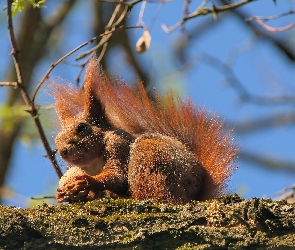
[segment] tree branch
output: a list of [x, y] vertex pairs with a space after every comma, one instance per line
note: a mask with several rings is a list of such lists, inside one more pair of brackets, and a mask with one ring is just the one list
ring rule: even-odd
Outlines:
[[12, 86], [16, 88], [17, 88], [18, 84], [17, 82], [0, 82], [0, 86]]
[[289, 204], [284, 201], [272, 201], [268, 199], [258, 199], [244, 200], [235, 195], [229, 195], [202, 202], [192, 202], [184, 205], [156, 204], [149, 201], [139, 201], [123, 199], [112, 200], [108, 198], [85, 203], [79, 203], [56, 206], [43, 205], [35, 209], [23, 209], [12, 207], [0, 207], [0, 232], [1, 238], [0, 245], [1, 249], [82, 249], [195, 249], [294, 249], [295, 209], [295, 204]]
[[[129, 7], [130, 6], [119, 3], [116, 7], [110, 19], [108, 24], [106, 25], [105, 30], [106, 30], [102, 37], [100, 41], [96, 46], [89, 50], [84, 53], [80, 54], [76, 59], [77, 60], [81, 59], [97, 50], [101, 47], [103, 46], [103, 49], [99, 57], [101, 59], [105, 53], [107, 44], [113, 33], [121, 23], [122, 21], [125, 17], [129, 9]], [[116, 21], [116, 16], [119, 14], [119, 16], [117, 20]], [[121, 9], [123, 6], [123, 10]]]
[[287, 171], [293, 173], [295, 173], [295, 163], [293, 162], [289, 162], [276, 158], [272, 157], [269, 155], [262, 155], [262, 153], [258, 154], [260, 155], [251, 152], [241, 151], [239, 154], [239, 158], [242, 160], [246, 160], [246, 161], [254, 163], [262, 166], [266, 166], [269, 169], [280, 170]]
[[[245, 22], [245, 20], [250, 16], [238, 9], [236, 9], [229, 13], [235, 16], [245, 25], [260, 39], [264, 39], [268, 41], [284, 55], [293, 63], [295, 63], [295, 55], [291, 47], [283, 40], [279, 38], [273, 37], [272, 33], [266, 32], [258, 27], [258, 25], [256, 25], [252, 22]], [[226, 1], [224, 0], [218, 0], [225, 5]]]
[[182, 71], [190, 67], [196, 63], [201, 61], [202, 63], [206, 63], [211, 66], [215, 69], [217, 68], [226, 75], [227, 83], [237, 92], [238, 96], [241, 101], [255, 104], [260, 105], [264, 105], [291, 104], [295, 104], [295, 96], [291, 95], [283, 95], [273, 96], [267, 97], [269, 96], [263, 96], [250, 93], [244, 86], [243, 84], [234, 73], [231, 68], [227, 63], [222, 61], [215, 57], [206, 53], [200, 53], [184, 63], [177, 71]]
[[257, 132], [258, 130], [267, 129], [274, 127], [282, 126], [295, 123], [295, 114], [293, 113], [287, 113], [283, 114], [279, 114], [273, 115], [269, 117], [259, 118], [255, 120], [247, 122], [235, 123], [234, 126], [232, 122], [231, 124], [226, 124], [230, 127], [234, 127], [235, 134], [236, 133], [242, 134], [244, 133]]
[[204, 8], [207, 3], [207, 1], [203, 1], [196, 11], [190, 14], [184, 16], [181, 21], [180, 21], [171, 27], [169, 29], [166, 25], [162, 25], [163, 30], [168, 33], [170, 33], [181, 26], [187, 21], [191, 19], [196, 18], [203, 15], [213, 14], [214, 18], [216, 18], [218, 14], [227, 11], [235, 9], [255, 0], [241, 0], [243, 1], [233, 3], [228, 5], [226, 4], [222, 6], [218, 6], [218, 7], [213, 4], [211, 8]]
[[277, 19], [288, 15], [292, 15], [295, 14], [295, 11], [291, 10], [289, 12], [283, 13], [277, 15], [264, 17], [258, 16], [253, 16], [245, 19], [246, 22], [250, 22], [251, 21], [256, 20], [259, 25], [265, 29], [271, 32], [282, 32], [290, 29], [294, 27], [295, 26], [295, 22], [293, 22], [290, 24], [283, 27], [278, 28], [274, 28], [269, 26], [262, 22], [262, 20], [267, 21]]
[[56, 161], [55, 154], [55, 153], [51, 148], [48, 142], [43, 129], [39, 118], [37, 109], [34, 106], [26, 90], [23, 80], [23, 78], [18, 56], [19, 50], [18, 50], [13, 28], [11, 8], [12, 2], [12, 0], [7, 0], [7, 10], [8, 26], [8, 30], [12, 48], [12, 54], [17, 75], [17, 88], [20, 88], [21, 93], [26, 105], [28, 106], [30, 115], [32, 116], [34, 122], [41, 140], [45, 149], [47, 153], [47, 155], [51, 162], [53, 167], [59, 178], [63, 175], [62, 174], [61, 170]]
[[[291, 29], [295, 26], [295, 22], [293, 22], [283, 27], [277, 27], [275, 28], [268, 25], [262, 22], [262, 21], [259, 16], [255, 16], [251, 17], [252, 20], [256, 20], [256, 22], [263, 28], [268, 31], [273, 32], [283, 32]], [[249, 20], [248, 18], [247, 20]]]

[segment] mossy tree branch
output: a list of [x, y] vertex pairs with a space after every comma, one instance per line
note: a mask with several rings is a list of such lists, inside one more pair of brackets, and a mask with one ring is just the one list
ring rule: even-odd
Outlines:
[[0, 248], [9, 249], [17, 249], [26, 247], [27, 249], [114, 249], [198, 249], [258, 248], [269, 249], [273, 247], [284, 247], [284, 249], [293, 249], [295, 240], [295, 205], [280, 201], [276, 202], [264, 199], [241, 200], [238, 196], [224, 196], [210, 201], [189, 203], [185, 205], [173, 205], [157, 204], [147, 201], [139, 201], [119, 199], [115, 200], [105, 199], [84, 203], [56, 206], [43, 205], [37, 209], [22, 209], [10, 207], [0, 207], [0, 216], [1, 220], [0, 229]]

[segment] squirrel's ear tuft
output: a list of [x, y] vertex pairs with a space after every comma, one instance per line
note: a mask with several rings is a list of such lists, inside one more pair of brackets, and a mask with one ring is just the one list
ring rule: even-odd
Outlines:
[[94, 57], [93, 56], [90, 60], [86, 70], [84, 81], [84, 89], [86, 100], [85, 98], [84, 112], [87, 117], [92, 118], [97, 118], [105, 120], [106, 118], [105, 110], [101, 102], [95, 93], [96, 91], [96, 85], [101, 83], [100, 82], [101, 77], [100, 72], [100, 70], [98, 66]]
[[71, 84], [64, 83], [60, 84], [57, 84], [53, 82], [51, 82], [49, 86], [51, 88], [47, 91], [54, 97], [55, 101], [55, 109], [57, 113], [59, 121], [62, 127], [64, 127], [70, 124], [71, 123], [73, 118], [79, 113], [83, 111], [84, 104], [85, 100], [84, 92], [80, 89], [76, 87]]
[[92, 57], [89, 61], [88, 66], [87, 64], [84, 80], [84, 88], [86, 92], [92, 88], [93, 88], [93, 82], [99, 75], [99, 68], [96, 61], [95, 57]]

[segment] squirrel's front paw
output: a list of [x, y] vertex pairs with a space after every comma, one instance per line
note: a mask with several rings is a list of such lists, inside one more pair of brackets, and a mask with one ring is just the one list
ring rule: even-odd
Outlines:
[[60, 180], [59, 185], [56, 196], [58, 202], [84, 201], [89, 200], [93, 200], [96, 196], [93, 190], [95, 186], [96, 182], [96, 180], [85, 172], [85, 171], [80, 168], [76, 167], [71, 167]]
[[[83, 190], [78, 191], [74, 193], [71, 192], [71, 190], [64, 190], [60, 188], [57, 189], [56, 198], [59, 203], [66, 202], [82, 201], [85, 200], [91, 200], [90, 196], [92, 195], [88, 195], [87, 191]], [[94, 196], [93, 194], [92, 196]], [[89, 196], [89, 198], [87, 197]]]
[[66, 202], [70, 201], [69, 200], [69, 197], [68, 196], [64, 190], [60, 188], [57, 189], [56, 198], [59, 203]]

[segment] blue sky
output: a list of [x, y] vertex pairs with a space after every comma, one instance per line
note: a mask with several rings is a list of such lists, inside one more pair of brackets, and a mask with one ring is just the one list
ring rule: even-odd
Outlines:
[[[182, 96], [192, 98], [195, 104], [206, 108], [232, 124], [245, 122], [275, 114], [292, 112], [294, 108], [290, 105], [270, 106], [260, 106], [240, 102], [237, 93], [227, 84], [226, 77], [216, 64], [209, 64], [205, 57], [209, 55], [223, 62], [235, 59], [232, 65], [232, 71], [247, 90], [254, 94], [261, 95], [267, 95], [294, 94], [294, 65], [288, 63], [274, 47], [264, 40], [259, 40], [240, 22], [233, 17], [222, 19], [220, 23], [190, 44], [188, 55], [192, 63], [191, 68], [183, 72], [179, 71], [179, 66], [170, 49], [174, 47], [177, 40], [184, 36], [180, 28], [169, 34], [164, 32], [160, 25], [171, 26], [181, 19], [182, 15], [183, 1], [168, 2], [159, 13], [154, 23], [151, 22], [160, 5], [147, 3], [143, 18], [144, 23], [151, 29], [152, 42], [150, 49], [145, 54], [137, 55], [141, 63], [150, 74], [156, 87], [162, 93], [171, 87], [178, 89]], [[48, 160], [42, 156], [45, 151], [37, 140], [30, 147], [22, 141], [17, 143], [16, 151], [6, 183], [7, 187], [14, 192], [15, 196], [10, 196], [5, 199], [4, 204], [26, 207], [30, 205], [30, 196], [38, 197], [46, 195], [53, 195], [58, 184], [58, 180]], [[276, 170], [271, 170], [238, 159], [238, 169], [231, 178], [230, 187], [230, 192], [237, 192], [245, 198], [258, 197], [271, 197], [275, 193], [286, 187], [291, 186], [295, 181], [295, 171], [287, 172]], [[276, 156], [287, 160], [295, 164], [295, 128], [293, 124], [288, 126], [260, 130], [252, 133], [238, 134], [234, 136], [241, 149], [272, 157]], [[72, 14], [66, 21], [62, 35], [62, 43], [65, 45], [58, 48], [52, 47], [49, 60], [40, 63], [33, 77], [34, 82], [39, 81], [53, 62], [69, 51], [92, 37], [90, 32], [91, 16], [84, 13], [91, 13], [90, 1], [80, 1]], [[276, 7], [271, 1], [262, 0], [245, 6], [244, 11], [261, 16], [268, 16], [289, 11], [295, 8], [291, 1], [277, 1]], [[0, 13], [0, 31], [2, 35], [0, 57], [0, 81], [5, 81], [5, 69], [11, 61], [9, 40], [7, 35], [5, 11]], [[118, 48], [108, 59], [110, 66], [109, 70], [115, 75], [120, 75], [128, 82], [134, 82], [134, 75], [129, 66], [123, 63], [124, 53]], [[73, 83], [79, 69], [62, 63], [51, 74], [52, 78], [60, 77]], [[191, 30], [206, 19], [212, 19], [212, 15], [191, 20], [186, 25], [187, 31]], [[43, 87], [37, 97], [37, 104], [49, 105], [52, 100], [47, 97]], [[137, 5], [133, 10], [129, 18], [129, 25], [136, 25], [141, 5]], [[293, 15], [268, 23], [274, 26], [284, 26], [293, 21]], [[54, 128], [46, 132], [53, 146], [53, 138], [57, 129], [46, 120], [46, 126]], [[130, 29], [134, 46], [143, 31]], [[294, 39], [294, 30], [276, 35], [281, 38], [288, 37], [291, 43]], [[5, 95], [5, 88], [0, 88], [0, 103]], [[43, 111], [41, 115], [43, 119], [48, 118], [48, 111]], [[190, 9], [192, 10], [202, 1], [195, 1]], [[49, 3], [44, 12], [52, 11], [52, 7]], [[66, 61], [73, 62], [78, 52]], [[0, 1], [1, 6], [5, 6], [5, 1]]]

